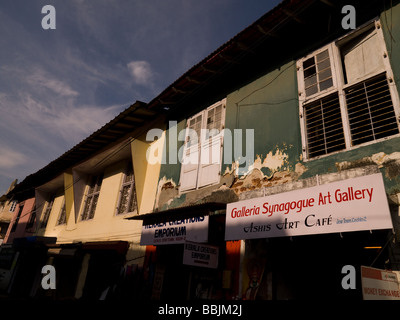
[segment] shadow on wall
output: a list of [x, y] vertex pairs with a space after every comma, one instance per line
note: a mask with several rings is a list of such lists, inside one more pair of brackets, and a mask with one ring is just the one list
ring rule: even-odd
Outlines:
[[[139, 300], [144, 300], [144, 293], [146, 289], [143, 265], [144, 257], [144, 250], [137, 248], [129, 248], [129, 243], [125, 241], [80, 243], [60, 245], [35, 242], [24, 238], [15, 240], [12, 247], [13, 253], [18, 252], [17, 258], [10, 281], [2, 293], [13, 299], [64, 300]], [[55, 289], [43, 288], [42, 281], [50, 281], [54, 275]], [[41, 272], [44, 265], [50, 265], [54, 267], [54, 274]]]

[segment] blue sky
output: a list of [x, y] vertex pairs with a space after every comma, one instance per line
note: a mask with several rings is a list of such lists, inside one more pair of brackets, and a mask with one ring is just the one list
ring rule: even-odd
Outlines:
[[[191, 67], [278, 4], [278, 0], [46, 0], [0, 0], [0, 195], [5, 192], [13, 179], [21, 181], [28, 175], [37, 171], [61, 155], [112, 119], [136, 100], [148, 102]], [[44, 30], [41, 25], [43, 17], [42, 7], [49, 4], [56, 8], [56, 30]]]

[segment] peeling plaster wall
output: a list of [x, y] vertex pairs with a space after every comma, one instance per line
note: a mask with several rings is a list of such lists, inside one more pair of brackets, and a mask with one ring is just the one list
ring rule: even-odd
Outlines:
[[[222, 175], [219, 184], [180, 194], [179, 185], [180, 164], [162, 164], [154, 210], [163, 210], [170, 208], [209, 201], [228, 202], [237, 201], [239, 193], [249, 190], [255, 190], [265, 186], [285, 183], [299, 178], [306, 168], [299, 162], [301, 151], [300, 129], [298, 117], [297, 89], [295, 63], [292, 61], [260, 78], [227, 96], [225, 129], [231, 130], [242, 129], [242, 145], [238, 145], [238, 141], [233, 141], [232, 150], [233, 163], [223, 163], [221, 169]], [[254, 144], [252, 140], [250, 146], [246, 146], [246, 129], [254, 129]], [[250, 157], [246, 152], [246, 148], [251, 146], [254, 156]], [[178, 131], [185, 128], [185, 121], [180, 121], [178, 125]], [[241, 159], [246, 159], [246, 163], [239, 164]], [[167, 159], [170, 151], [167, 145]], [[243, 169], [239, 175], [238, 166]], [[183, 143], [178, 142], [178, 149]]]
[[342, 152], [318, 159], [305, 162], [304, 164], [307, 169], [303, 174], [303, 178], [306, 178], [314, 176], [318, 174], [339, 172], [356, 168], [361, 168], [369, 166], [374, 166], [382, 173], [385, 185], [386, 191], [389, 196], [400, 193], [400, 138], [396, 137], [380, 142], [357, 148], [348, 151]]
[[[219, 184], [183, 193], [179, 192], [179, 181], [164, 175], [159, 180], [155, 209], [160, 210], [211, 201], [223, 202], [227, 203], [249, 198], [259, 197], [274, 193], [283, 192], [338, 180], [346, 179], [378, 172], [382, 172], [387, 192], [396, 204], [399, 204], [400, 186], [400, 150], [400, 138], [393, 138], [385, 141], [334, 154], [305, 162], [301, 160], [300, 143], [296, 146], [289, 145], [284, 142], [276, 144], [273, 149], [257, 153], [253, 163], [245, 175], [237, 175], [235, 163], [226, 167]], [[297, 149], [297, 153], [292, 151]]]

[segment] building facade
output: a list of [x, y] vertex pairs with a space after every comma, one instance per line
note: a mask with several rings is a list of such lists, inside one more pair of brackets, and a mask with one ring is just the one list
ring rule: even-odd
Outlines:
[[[302, 299], [362, 299], [360, 266], [371, 266], [382, 269], [400, 270], [399, 231], [399, 151], [400, 139], [399, 104], [400, 66], [399, 61], [400, 5], [397, 0], [383, 6], [381, 1], [322, 1], [308, 0], [282, 2], [188, 71], [147, 104], [136, 103], [85, 140], [38, 172], [28, 177], [14, 188], [12, 193], [18, 202], [7, 242], [17, 254], [15, 271], [7, 290], [15, 295], [20, 294], [18, 270], [26, 270], [21, 261], [37, 261], [31, 272], [29, 288], [22, 293], [26, 296], [48, 298], [99, 299], [118, 297], [159, 300]], [[45, 264], [54, 265], [57, 271], [57, 289], [53, 291], [42, 290], [40, 268]], [[344, 290], [341, 284], [343, 267], [349, 265], [358, 270], [356, 290]], [[354, 29], [344, 27], [342, 7], [351, 4], [356, 10]], [[28, 208], [36, 216], [23, 214]], [[32, 246], [38, 253], [32, 259]]]
[[[140, 222], [127, 220], [127, 217], [139, 215], [142, 211], [147, 212], [152, 208], [154, 202], [156, 181], [158, 177], [159, 165], [151, 165], [146, 160], [146, 150], [158, 142], [147, 143], [142, 133], [148, 131], [141, 127], [153, 126], [155, 113], [145, 109], [143, 103], [137, 102], [82, 142], [38, 172], [28, 177], [15, 188], [13, 195], [18, 202], [14, 215], [3, 246], [8, 248], [7, 254], [14, 263], [9, 263], [9, 270], [13, 271], [8, 283], [3, 286], [11, 297], [51, 298], [60, 299], [105, 299], [123, 296], [141, 296], [141, 277], [145, 249], [139, 245], [141, 227]], [[40, 269], [45, 265], [52, 265], [57, 271], [57, 289], [51, 292], [42, 289], [41, 280], [43, 276]]]
[[[396, 2], [384, 9], [379, 2], [352, 2], [357, 13], [357, 28], [343, 29], [341, 9], [346, 3], [284, 1], [277, 7], [191, 69], [171, 86], [181, 95], [166, 92], [164, 97], [177, 102], [170, 107], [178, 109], [166, 129], [166, 159], [181, 159], [176, 163], [166, 161], [161, 167], [155, 206], [156, 214], [136, 218], [143, 220], [142, 243], [155, 246], [148, 249], [154, 261], [156, 283], [154, 296], [162, 298], [177, 289], [179, 298], [224, 298], [255, 299], [362, 298], [360, 266], [365, 265], [383, 269], [399, 270], [399, 241], [398, 234], [399, 212], [398, 188], [399, 104], [399, 70], [395, 40], [399, 33], [397, 17], [400, 6]], [[180, 239], [176, 223], [186, 223], [186, 240], [191, 237], [190, 218], [202, 219], [208, 215], [208, 226], [203, 227], [205, 246], [218, 247], [219, 261], [218, 266], [203, 268], [191, 260], [180, 266], [174, 261], [183, 261], [190, 250]], [[357, 290], [343, 290], [341, 268], [350, 264], [358, 271]], [[194, 82], [201, 83], [201, 90], [193, 96], [182, 93], [192, 87]], [[367, 190], [375, 190], [374, 200], [366, 197]], [[365, 197], [361, 200], [357, 185], [363, 186]], [[149, 107], [157, 107], [157, 101], [151, 101]], [[210, 253], [203, 259], [214, 259]], [[149, 229], [154, 237], [149, 240]]]

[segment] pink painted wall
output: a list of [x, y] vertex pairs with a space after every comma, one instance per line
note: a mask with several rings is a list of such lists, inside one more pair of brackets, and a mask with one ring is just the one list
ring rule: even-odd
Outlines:
[[[4, 240], [4, 243], [12, 243], [15, 238], [28, 237], [34, 234], [31, 230], [27, 230], [26, 227], [31, 216], [34, 211], [35, 207], [35, 198], [30, 198], [19, 203], [16, 208]], [[15, 231], [11, 232], [12, 227], [17, 218], [19, 212], [22, 205], [24, 205]]]

